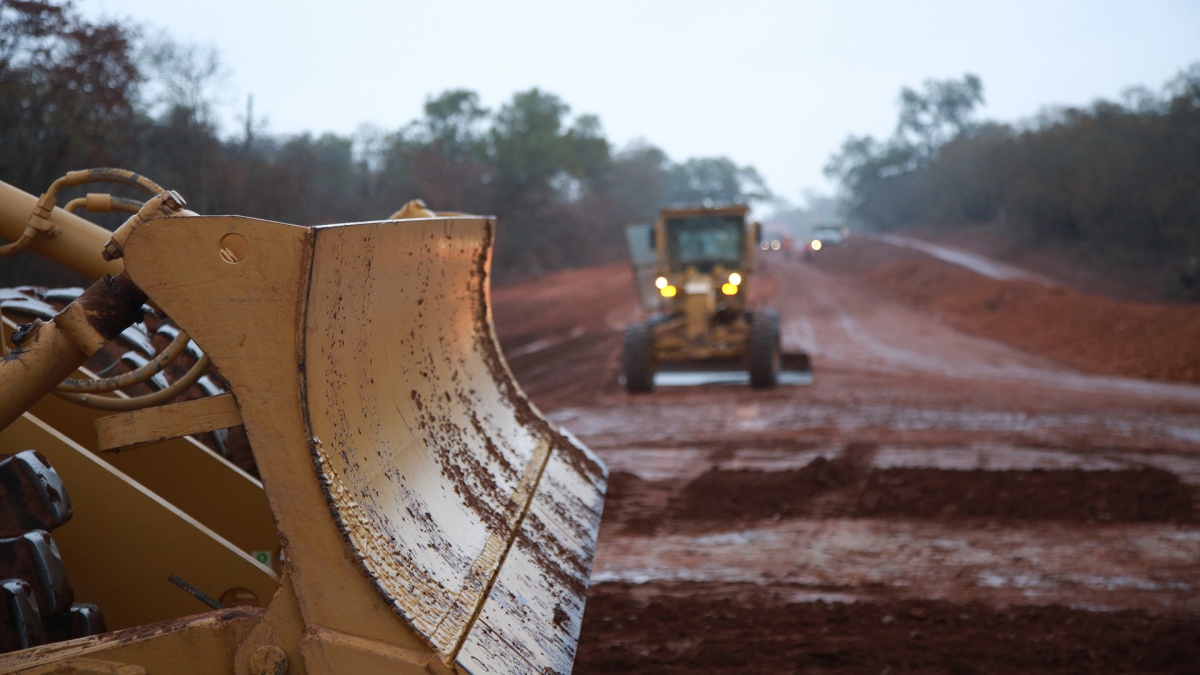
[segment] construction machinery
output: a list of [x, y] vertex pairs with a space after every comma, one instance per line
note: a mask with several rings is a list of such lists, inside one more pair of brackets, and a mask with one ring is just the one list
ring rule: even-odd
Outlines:
[[752, 307], [747, 296], [755, 270], [755, 254], [761, 240], [761, 224], [749, 220], [748, 205], [663, 210], [654, 224], [627, 227], [627, 238], [642, 306], [654, 313], [648, 321], [626, 327], [621, 358], [624, 383], [629, 392], [650, 392], [666, 373], [686, 373], [685, 382], [730, 381], [728, 373], [756, 388], [770, 388], [784, 380], [811, 379], [811, 367], [806, 353], [786, 354], [781, 351], [779, 315], [772, 309]]
[[[492, 327], [488, 280], [495, 222], [488, 217], [434, 214], [415, 201], [385, 221], [306, 227], [235, 216], [201, 216], [188, 211], [181, 196], [129, 171], [102, 169], [69, 173], [38, 198], [0, 182], [0, 256], [37, 252], [97, 281], [87, 289], [53, 297], [30, 288], [0, 296], [8, 310], [31, 320], [4, 321], [0, 344], [0, 493], [7, 505], [0, 523], [0, 652], [0, 673], [563, 673], [571, 670], [603, 501], [607, 469], [585, 446], [547, 422], [521, 391], [503, 360]], [[257, 479], [196, 438], [223, 429], [245, 430]], [[58, 207], [59, 193], [96, 182], [115, 182], [145, 191], [138, 201], [90, 194]], [[133, 215], [112, 233], [72, 213], [77, 209], [129, 211]], [[120, 367], [122, 343], [160, 348]]]

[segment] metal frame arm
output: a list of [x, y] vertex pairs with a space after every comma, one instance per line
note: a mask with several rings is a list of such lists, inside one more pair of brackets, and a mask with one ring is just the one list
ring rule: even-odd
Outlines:
[[106, 277], [96, 282], [48, 323], [38, 320], [26, 325], [13, 338], [16, 348], [0, 361], [0, 429], [5, 428], [78, 368], [91, 356], [133, 323], [141, 320], [146, 296], [124, 273], [115, 277]]

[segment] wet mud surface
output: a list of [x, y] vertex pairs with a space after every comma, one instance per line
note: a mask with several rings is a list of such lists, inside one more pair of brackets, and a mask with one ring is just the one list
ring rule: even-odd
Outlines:
[[1179, 615], [1153, 616], [1135, 611], [1096, 613], [1055, 606], [998, 608], [980, 603], [961, 604], [920, 600], [885, 600], [866, 603], [795, 599], [787, 587], [671, 585], [649, 596], [637, 586], [615, 584], [590, 597], [584, 635], [607, 638], [582, 641], [575, 672], [737, 673], [741, 672], [804, 673], [1113, 673], [1117, 672], [1192, 673], [1200, 657], [1194, 618]]
[[[1121, 372], [1191, 373], [1186, 352], [1164, 370], [1150, 353], [1143, 368], [1134, 352], [1110, 350], [1119, 365], [1090, 358], [1073, 364], [1033, 340], [1013, 341], [971, 330], [953, 312], [970, 313], [972, 284], [933, 285], [937, 303], [880, 288], [870, 276], [900, 261], [920, 279], [960, 274], [949, 262], [874, 243], [870, 255], [836, 268], [836, 260], [768, 259], [751, 282], [760, 301], [781, 311], [785, 349], [804, 349], [814, 358], [814, 383], [762, 392], [735, 385], [662, 388], [650, 395], [629, 396], [616, 384], [621, 329], [639, 316], [628, 267], [619, 265], [569, 272], [493, 291], [495, 320], [508, 363], [524, 389], [547, 416], [597, 451], [610, 467], [610, 482], [575, 669], [576, 673], [1012, 673], [1200, 673], [1200, 386], [1122, 377]], [[1086, 344], [1090, 328], [1083, 325], [1071, 344]], [[1135, 307], [1123, 319], [1136, 326], [1143, 309]], [[980, 284], [1027, 284], [984, 277]]]

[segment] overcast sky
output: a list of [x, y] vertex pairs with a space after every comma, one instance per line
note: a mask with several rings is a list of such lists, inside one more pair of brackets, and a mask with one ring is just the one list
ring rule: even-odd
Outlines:
[[849, 134], [887, 136], [894, 129], [899, 88], [973, 73], [983, 79], [987, 119], [1012, 122], [1030, 117], [1049, 105], [1085, 105], [1098, 98], [1116, 99], [1130, 85], [1144, 85], [1156, 90], [1188, 64], [1200, 62], [1200, 2], [1193, 0], [1138, 0], [864, 1], [661, 0], [441, 2], [246, 0], [76, 0], [85, 15], [128, 19], [185, 41], [216, 46], [231, 74], [222, 110], [225, 131], [233, 134], [249, 93], [271, 133], [321, 132], [352, 133], [365, 122], [393, 131], [420, 116], [426, 97], [455, 87], [479, 91], [485, 105], [496, 109], [516, 92], [535, 87], [560, 95], [576, 114], [595, 113], [617, 147], [640, 137], [664, 149], [672, 159], [724, 155], [757, 168], [777, 194], [798, 203], [805, 188], [832, 191], [821, 167]]

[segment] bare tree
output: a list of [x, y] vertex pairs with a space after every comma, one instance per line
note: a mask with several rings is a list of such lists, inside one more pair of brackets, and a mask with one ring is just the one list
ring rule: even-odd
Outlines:
[[149, 78], [143, 96], [146, 106], [160, 115], [185, 111], [194, 123], [208, 127], [216, 127], [215, 108], [221, 101], [221, 92], [227, 85], [230, 73], [222, 62], [215, 46], [183, 43], [164, 37], [158, 37], [146, 41], [140, 49], [139, 59]]

